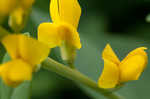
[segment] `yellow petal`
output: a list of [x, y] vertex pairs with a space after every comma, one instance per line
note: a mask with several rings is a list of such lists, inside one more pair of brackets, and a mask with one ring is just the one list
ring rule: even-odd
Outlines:
[[[128, 59], [129, 58], [135, 55], [142, 55], [145, 60], [147, 60], [148, 57], [146, 52], [144, 50], [148, 49], [145, 47], [140, 47], [138, 48], [137, 48], [129, 53], [123, 60], [122, 63]], [[147, 62], [146, 61], [146, 63], [147, 63]], [[145, 66], [146, 66], [146, 65], [145, 64]]]
[[108, 43], [103, 51], [102, 56], [103, 59], [106, 59], [118, 65], [119, 63], [120, 65], [120, 61], [116, 55], [115, 52], [114, 52], [109, 44]]
[[22, 8], [19, 8], [15, 10], [14, 13], [14, 17], [16, 17], [16, 21], [18, 25], [21, 25], [23, 21], [23, 16], [24, 18], [23, 14], [24, 16], [24, 12]]
[[147, 56], [146, 52], [144, 52], [144, 49], [146, 48], [139, 48], [135, 50], [128, 54], [128, 56], [123, 60], [119, 66], [120, 70], [120, 82], [126, 82], [132, 80], [138, 80], [141, 74], [144, 70], [147, 64], [148, 59]]
[[14, 59], [20, 57], [19, 48], [18, 46], [19, 42], [18, 44], [19, 40], [19, 36], [17, 35], [9, 35], [5, 36], [2, 40], [2, 43], [5, 47], [7, 51], [11, 57], [12, 58]]
[[33, 66], [37, 64], [40, 64], [47, 56], [48, 58], [49, 51], [49, 47], [47, 45], [36, 40], [27, 36], [19, 34], [17, 35], [13, 34], [15, 35], [9, 35], [5, 37], [2, 41], [2, 42], [6, 48], [11, 57], [11, 58], [15, 59], [17, 58], [21, 58], [27, 62], [33, 65]]
[[79, 33], [75, 31], [73, 32], [72, 32], [71, 36], [72, 34], [71, 38], [69, 38], [68, 42], [72, 43], [73, 46], [75, 46], [75, 48], [80, 49], [82, 46], [80, 40]]
[[33, 65], [39, 64], [45, 59], [48, 57], [50, 49], [49, 48], [46, 44], [40, 42], [32, 38], [28, 37], [24, 35], [19, 35], [20, 39], [19, 45], [21, 58], [22, 58], [27, 62]]
[[18, 0], [0, 0], [0, 14], [3, 15], [8, 15], [8, 14], [12, 12], [10, 11], [13, 11], [16, 7]]
[[18, 8], [16, 8], [10, 15], [9, 20], [9, 24], [12, 29], [16, 32], [20, 31], [23, 27], [24, 25], [23, 26], [24, 22], [24, 18], [25, 14], [24, 16], [24, 10], [20, 7]]
[[50, 10], [51, 16], [53, 21], [56, 22], [60, 21], [68, 23], [72, 25], [76, 28], [78, 27], [79, 20], [81, 15], [81, 10], [80, 6], [78, 2], [78, 0], [51, 0], [50, 6]]
[[60, 21], [59, 8], [59, 0], [51, 0], [50, 3], [50, 7], [49, 11], [50, 9], [50, 14], [53, 21], [54, 22], [58, 23]]
[[104, 68], [102, 73], [98, 81], [98, 86], [102, 88], [112, 88], [116, 87], [116, 86], [119, 82], [119, 69], [117, 65], [112, 62], [108, 60], [104, 59]]
[[0, 69], [1, 73], [1, 76], [4, 81], [8, 86], [15, 87], [19, 85], [21, 83], [26, 80], [31, 80], [32, 76], [32, 66], [31, 66], [25, 62], [21, 60], [17, 60], [19, 59], [15, 60], [14, 60], [3, 64]]
[[36, 0], [21, 0], [22, 6], [27, 9], [30, 8], [35, 1]]
[[64, 23], [60, 23], [59, 25], [58, 23], [58, 30], [59, 34], [63, 34], [61, 36], [63, 41], [67, 41], [65, 42], [72, 47], [79, 49], [81, 48], [81, 44], [79, 34], [75, 28], [68, 24]]
[[57, 27], [59, 27], [55, 24], [47, 23], [43, 23], [39, 25], [38, 30], [38, 40], [44, 43], [49, 45], [50, 48], [57, 47], [55, 46], [60, 46], [62, 41], [62, 35], [64, 34], [59, 33]]

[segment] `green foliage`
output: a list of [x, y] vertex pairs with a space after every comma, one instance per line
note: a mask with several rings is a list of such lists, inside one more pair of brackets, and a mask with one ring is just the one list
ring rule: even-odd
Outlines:
[[32, 99], [30, 98], [31, 96], [31, 82], [25, 82], [16, 88], [14, 90], [11, 96], [11, 99]]
[[13, 93], [13, 88], [9, 87], [3, 83], [2, 79], [0, 82], [0, 99], [11, 99], [12, 91]]

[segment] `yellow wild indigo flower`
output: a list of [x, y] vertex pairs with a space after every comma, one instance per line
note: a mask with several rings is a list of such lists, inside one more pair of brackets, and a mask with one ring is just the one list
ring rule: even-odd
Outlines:
[[10, 27], [15, 31], [13, 32], [20, 32], [24, 27], [26, 23], [29, 13], [33, 3], [34, 3], [34, 0], [19, 0], [19, 1], [16, 8], [12, 11], [11, 12], [9, 18], [9, 23]]
[[71, 57], [73, 57], [69, 54], [72, 53], [74, 50], [82, 48], [81, 47], [80, 38], [78, 33], [77, 30], [80, 17], [81, 13], [81, 9], [79, 4], [78, 1], [79, 0], [51, 0], [50, 5], [50, 13], [53, 23], [43, 23], [39, 25], [38, 30], [38, 39], [43, 42], [47, 44], [52, 48], [57, 47], [55, 46], [60, 46], [63, 52], [62, 55], [64, 59], [65, 60], [66, 60]]
[[148, 62], [148, 58], [147, 54], [144, 50], [148, 49], [144, 47], [142, 47], [138, 48], [129, 53], [120, 63], [120, 61], [112, 49], [109, 44], [105, 47], [105, 48], [102, 54], [102, 57], [104, 61], [104, 68], [102, 74], [99, 79], [98, 82], [98, 86], [102, 88], [114, 88], [118, 85], [122, 83], [127, 82], [133, 80], [138, 80], [141, 74], [145, 68]]
[[0, 66], [0, 75], [6, 85], [7, 84], [9, 86], [14, 87], [18, 86], [21, 83], [26, 80], [31, 80], [32, 78], [32, 72], [34, 72], [37, 67], [37, 65], [41, 63], [47, 56], [48, 58], [49, 51], [49, 47], [46, 45], [34, 39], [24, 35], [20, 34], [16, 35], [16, 34], [12, 35], [9, 35], [5, 37], [2, 39], [2, 43], [6, 49], [8, 53], [11, 57], [11, 59], [10, 61], [5, 63]]

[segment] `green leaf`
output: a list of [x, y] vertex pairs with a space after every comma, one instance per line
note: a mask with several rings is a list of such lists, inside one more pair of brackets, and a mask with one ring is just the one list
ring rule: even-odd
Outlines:
[[11, 97], [11, 99], [30, 99], [31, 93], [31, 82], [25, 82], [21, 84], [21, 85], [14, 89], [13, 93]]
[[13, 88], [9, 87], [3, 83], [2, 79], [0, 82], [0, 99], [11, 99], [12, 91], [13, 93]]

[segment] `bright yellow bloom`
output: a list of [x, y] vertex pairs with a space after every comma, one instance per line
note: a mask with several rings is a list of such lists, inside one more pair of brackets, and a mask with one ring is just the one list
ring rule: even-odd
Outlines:
[[5, 37], [2, 39], [2, 43], [5, 47], [7, 51], [11, 57], [11, 61], [5, 63], [0, 66], [0, 75], [5, 83], [10, 86], [15, 87], [21, 83], [25, 80], [31, 80], [32, 76], [32, 72], [34, 72], [36, 68], [36, 66], [42, 62], [47, 56], [48, 58], [49, 51], [49, 47], [46, 45], [38, 41], [24, 35], [19, 34], [17, 35], [9, 35]]
[[39, 25], [38, 30], [38, 39], [43, 42], [47, 44], [52, 48], [58, 46], [60, 46], [65, 43], [66, 44], [76, 49], [80, 49], [81, 47], [80, 38], [78, 33], [77, 30], [78, 25], [81, 13], [81, 9], [79, 4], [78, 1], [79, 0], [51, 0], [50, 5], [50, 12], [53, 23], [43, 23]]
[[145, 68], [148, 62], [148, 58], [147, 54], [144, 50], [148, 49], [144, 47], [142, 47], [138, 48], [129, 53], [120, 63], [120, 61], [112, 49], [109, 44], [105, 47], [105, 48], [103, 52], [102, 57], [104, 61], [104, 68], [102, 74], [99, 79], [98, 82], [98, 86], [102, 88], [113, 88], [122, 83], [133, 80], [138, 80], [141, 74]]

